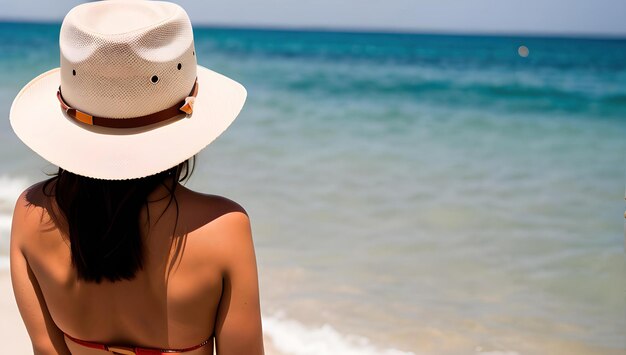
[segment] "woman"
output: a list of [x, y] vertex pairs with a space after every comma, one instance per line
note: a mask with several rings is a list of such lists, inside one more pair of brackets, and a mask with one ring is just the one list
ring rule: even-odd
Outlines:
[[167, 2], [113, 1], [82, 4], [66, 14], [60, 33], [61, 66], [38, 76], [22, 89], [12, 105], [10, 117], [13, 129], [26, 145], [59, 168], [58, 174], [23, 191], [16, 204], [11, 235], [11, 273], [17, 304], [37, 354], [213, 354], [214, 344], [218, 354], [263, 354], [263, 347], [256, 261], [248, 216], [241, 206], [226, 198], [197, 193], [180, 185], [193, 171], [193, 157], [227, 128], [240, 112], [246, 97], [245, 89], [234, 81], [197, 64], [190, 21], [183, 8]]

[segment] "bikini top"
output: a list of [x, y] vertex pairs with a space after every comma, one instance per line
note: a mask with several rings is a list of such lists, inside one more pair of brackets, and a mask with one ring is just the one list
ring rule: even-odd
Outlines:
[[123, 346], [115, 346], [77, 339], [65, 333], [64, 333], [67, 338], [80, 345], [91, 348], [107, 351], [113, 354], [126, 355], [158, 355], [188, 352], [199, 348], [209, 343], [212, 338], [210, 338], [199, 344], [194, 346], [182, 349], [167, 349], [147, 348]]

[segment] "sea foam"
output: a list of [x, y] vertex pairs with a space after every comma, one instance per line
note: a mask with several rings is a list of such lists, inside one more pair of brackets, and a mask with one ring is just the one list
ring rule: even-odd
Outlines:
[[0, 178], [0, 270], [8, 268], [8, 261], [9, 237], [12, 220], [13, 209], [15, 202], [20, 194], [29, 184], [27, 179], [19, 177], [16, 178], [3, 175]]
[[12, 209], [15, 202], [20, 194], [29, 184], [28, 180], [24, 178], [20, 177], [10, 177], [3, 174], [0, 178], [0, 211], [8, 208]]
[[[295, 320], [287, 318], [284, 312], [278, 312], [271, 315], [263, 315], [263, 331], [271, 340], [274, 347], [282, 353], [292, 355], [332, 354], [353, 355], [420, 355], [425, 353], [409, 351], [403, 351], [393, 348], [382, 348], [373, 344], [367, 337], [340, 333], [328, 323], [319, 327], [309, 326]], [[488, 351], [477, 345], [473, 353], [477, 355], [520, 355], [515, 351]]]
[[2, 236], [2, 232], [10, 229], [12, 221], [12, 219], [11, 215], [0, 213], [0, 237]]
[[10, 266], [10, 261], [9, 256], [4, 255], [0, 255], [0, 272], [2, 271], [9, 270]]
[[371, 344], [370, 340], [361, 336], [341, 334], [330, 325], [325, 324], [320, 327], [311, 327], [294, 320], [286, 318], [284, 314], [279, 312], [273, 315], [263, 315], [263, 325], [264, 331], [269, 337], [278, 351], [288, 354], [299, 355], [339, 354], [346, 355], [417, 355], [413, 352], [406, 352], [395, 349], [383, 349]]

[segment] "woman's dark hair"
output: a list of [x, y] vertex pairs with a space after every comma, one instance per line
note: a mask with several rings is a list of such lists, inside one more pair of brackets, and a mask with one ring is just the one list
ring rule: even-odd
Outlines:
[[[45, 182], [43, 186], [44, 194], [55, 199], [66, 224], [70, 242], [72, 264], [77, 270], [78, 279], [99, 283], [104, 279], [112, 282], [126, 279], [130, 281], [143, 266], [144, 258], [140, 216], [142, 209], [148, 207], [147, 197], [159, 186], [163, 186], [169, 191], [169, 201], [160, 218], [173, 201], [176, 207], [176, 218], [174, 230], [178, 221], [178, 203], [175, 196], [176, 185], [189, 178], [195, 165], [195, 156], [179, 165], [157, 174], [143, 178], [126, 180], [104, 180], [80, 176], [60, 168], [56, 174]], [[148, 213], [148, 224], [151, 219]]]

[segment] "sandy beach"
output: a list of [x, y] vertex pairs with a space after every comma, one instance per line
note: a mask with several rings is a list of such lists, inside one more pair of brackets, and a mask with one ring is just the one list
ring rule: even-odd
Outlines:
[[8, 270], [2, 270], [0, 273], [0, 311], [2, 315], [0, 318], [0, 340], [3, 345], [2, 353], [7, 354], [31, 354], [32, 350], [27, 332], [19, 313], [14, 298], [11, 285], [10, 274]]

